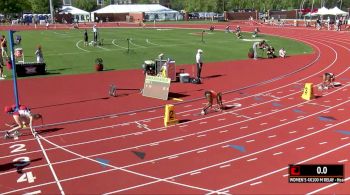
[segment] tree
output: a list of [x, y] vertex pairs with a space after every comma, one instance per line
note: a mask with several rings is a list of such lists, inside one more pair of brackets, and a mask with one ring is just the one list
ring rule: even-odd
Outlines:
[[[28, 0], [30, 3], [32, 8], [32, 12], [35, 13], [42, 13], [40, 14], [46, 13], [50, 13], [50, 11], [49, 0]], [[60, 0], [52, 0], [54, 9], [59, 8], [62, 6], [62, 1]]]
[[6, 15], [15, 13], [19, 13], [23, 11], [22, 7], [21, 7], [19, 2], [12, 0], [0, 0], [0, 13], [2, 13]]
[[98, 8], [97, 7], [96, 0], [76, 0], [72, 2], [72, 4], [73, 6], [90, 12], [91, 11], [93, 11]]

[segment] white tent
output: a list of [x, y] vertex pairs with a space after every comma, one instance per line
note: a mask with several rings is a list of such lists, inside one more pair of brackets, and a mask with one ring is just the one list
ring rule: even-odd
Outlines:
[[337, 7], [335, 7], [329, 10], [329, 15], [340, 15], [345, 16], [343, 15], [348, 15], [348, 13], [344, 11], [343, 11]]
[[72, 6], [62, 6], [62, 11], [61, 9], [60, 13], [69, 13], [73, 15], [75, 21], [81, 22], [88, 21], [90, 17], [90, 13], [86, 11], [80, 9]]
[[315, 13], [310, 14], [313, 16], [318, 15], [330, 15], [329, 11], [330, 10], [325, 7], [321, 7], [323, 8], [317, 9], [319, 10]]
[[157, 19], [158, 20], [168, 20], [177, 19], [179, 15], [179, 12], [168, 8], [163, 6], [159, 4], [123, 4], [117, 5], [119, 4], [115, 4], [113, 5], [109, 5], [105, 7], [98, 10], [93, 11], [92, 13], [103, 13], [107, 14], [107, 13], [111, 14], [112, 13], [133, 13], [144, 12], [145, 14], [145, 18], [149, 20]]

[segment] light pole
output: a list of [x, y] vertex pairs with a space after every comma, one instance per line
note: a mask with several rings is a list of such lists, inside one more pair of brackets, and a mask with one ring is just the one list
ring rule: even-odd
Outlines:
[[51, 17], [49, 18], [51, 18], [51, 22], [54, 23], [54, 12], [53, 7], [52, 0], [49, 0], [50, 8], [50, 13]]

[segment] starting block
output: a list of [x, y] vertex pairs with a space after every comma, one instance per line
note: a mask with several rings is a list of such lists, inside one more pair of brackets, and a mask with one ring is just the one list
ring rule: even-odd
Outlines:
[[172, 125], [178, 124], [179, 122], [178, 118], [177, 120], [176, 118], [174, 109], [174, 105], [170, 104], [166, 104], [165, 107], [164, 124], [165, 127]]
[[305, 84], [302, 96], [301, 97], [306, 100], [310, 100], [315, 98], [313, 92], [313, 83], [305, 83]]

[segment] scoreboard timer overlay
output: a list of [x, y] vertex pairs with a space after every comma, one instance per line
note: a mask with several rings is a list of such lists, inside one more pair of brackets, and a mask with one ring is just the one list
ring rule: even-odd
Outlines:
[[[22, 131], [24, 135], [8, 140], [0, 140], [0, 194], [270, 194], [350, 194], [349, 176], [350, 117], [350, 74], [349, 70], [350, 48], [349, 32], [317, 31], [312, 28], [286, 26], [282, 28], [272, 26], [258, 25], [262, 33], [286, 37], [307, 43], [314, 49], [314, 53], [309, 55], [290, 56], [284, 59], [266, 59], [226, 62], [204, 63], [203, 70], [203, 83], [199, 85], [176, 83], [171, 83], [171, 93], [183, 94], [182, 102], [145, 97], [138, 93], [125, 94], [114, 98], [96, 97], [89, 99], [81, 97], [92, 97], [92, 94], [105, 94], [106, 89], [100, 86], [109, 86], [110, 83], [127, 84], [131, 87], [143, 86], [145, 80], [140, 70], [134, 71], [110, 71], [99, 74], [94, 74], [47, 78], [32, 78], [20, 80], [20, 93], [25, 101], [45, 116], [45, 126], [35, 128], [38, 134], [36, 138], [27, 130]], [[238, 107], [232, 107], [221, 112], [211, 112], [203, 117], [199, 114], [205, 103], [203, 95], [205, 89], [213, 89], [223, 92], [224, 105], [242, 105]], [[333, 72], [341, 86], [323, 91], [314, 90], [316, 98], [308, 101], [301, 99], [304, 83], [320, 84], [324, 72]], [[167, 94], [168, 82], [150, 78], [151, 90], [145, 92], [162, 98]], [[173, 104], [179, 124], [164, 127], [164, 104]], [[207, 28], [211, 25], [178, 25], [164, 24], [164, 27], [195, 28]], [[240, 25], [243, 31], [252, 32], [256, 26], [232, 21], [231, 25]], [[11, 91], [12, 81], [1, 82], [3, 91]], [[0, 118], [2, 134], [6, 128], [3, 124], [11, 119], [4, 115]], [[12, 93], [2, 95], [7, 105], [12, 98]], [[163, 89], [165, 94], [153, 94], [152, 90], [157, 87]], [[226, 25], [218, 23], [216, 29], [224, 30]], [[191, 65], [183, 65], [184, 70], [193, 70]], [[70, 102], [54, 105], [53, 102]], [[41, 87], [35, 87], [39, 79]], [[52, 88], [59, 85], [66, 88]], [[88, 90], [80, 86], [90, 86]], [[222, 75], [217, 77], [209, 77], [212, 75]], [[136, 76], [130, 80], [130, 75]]]

